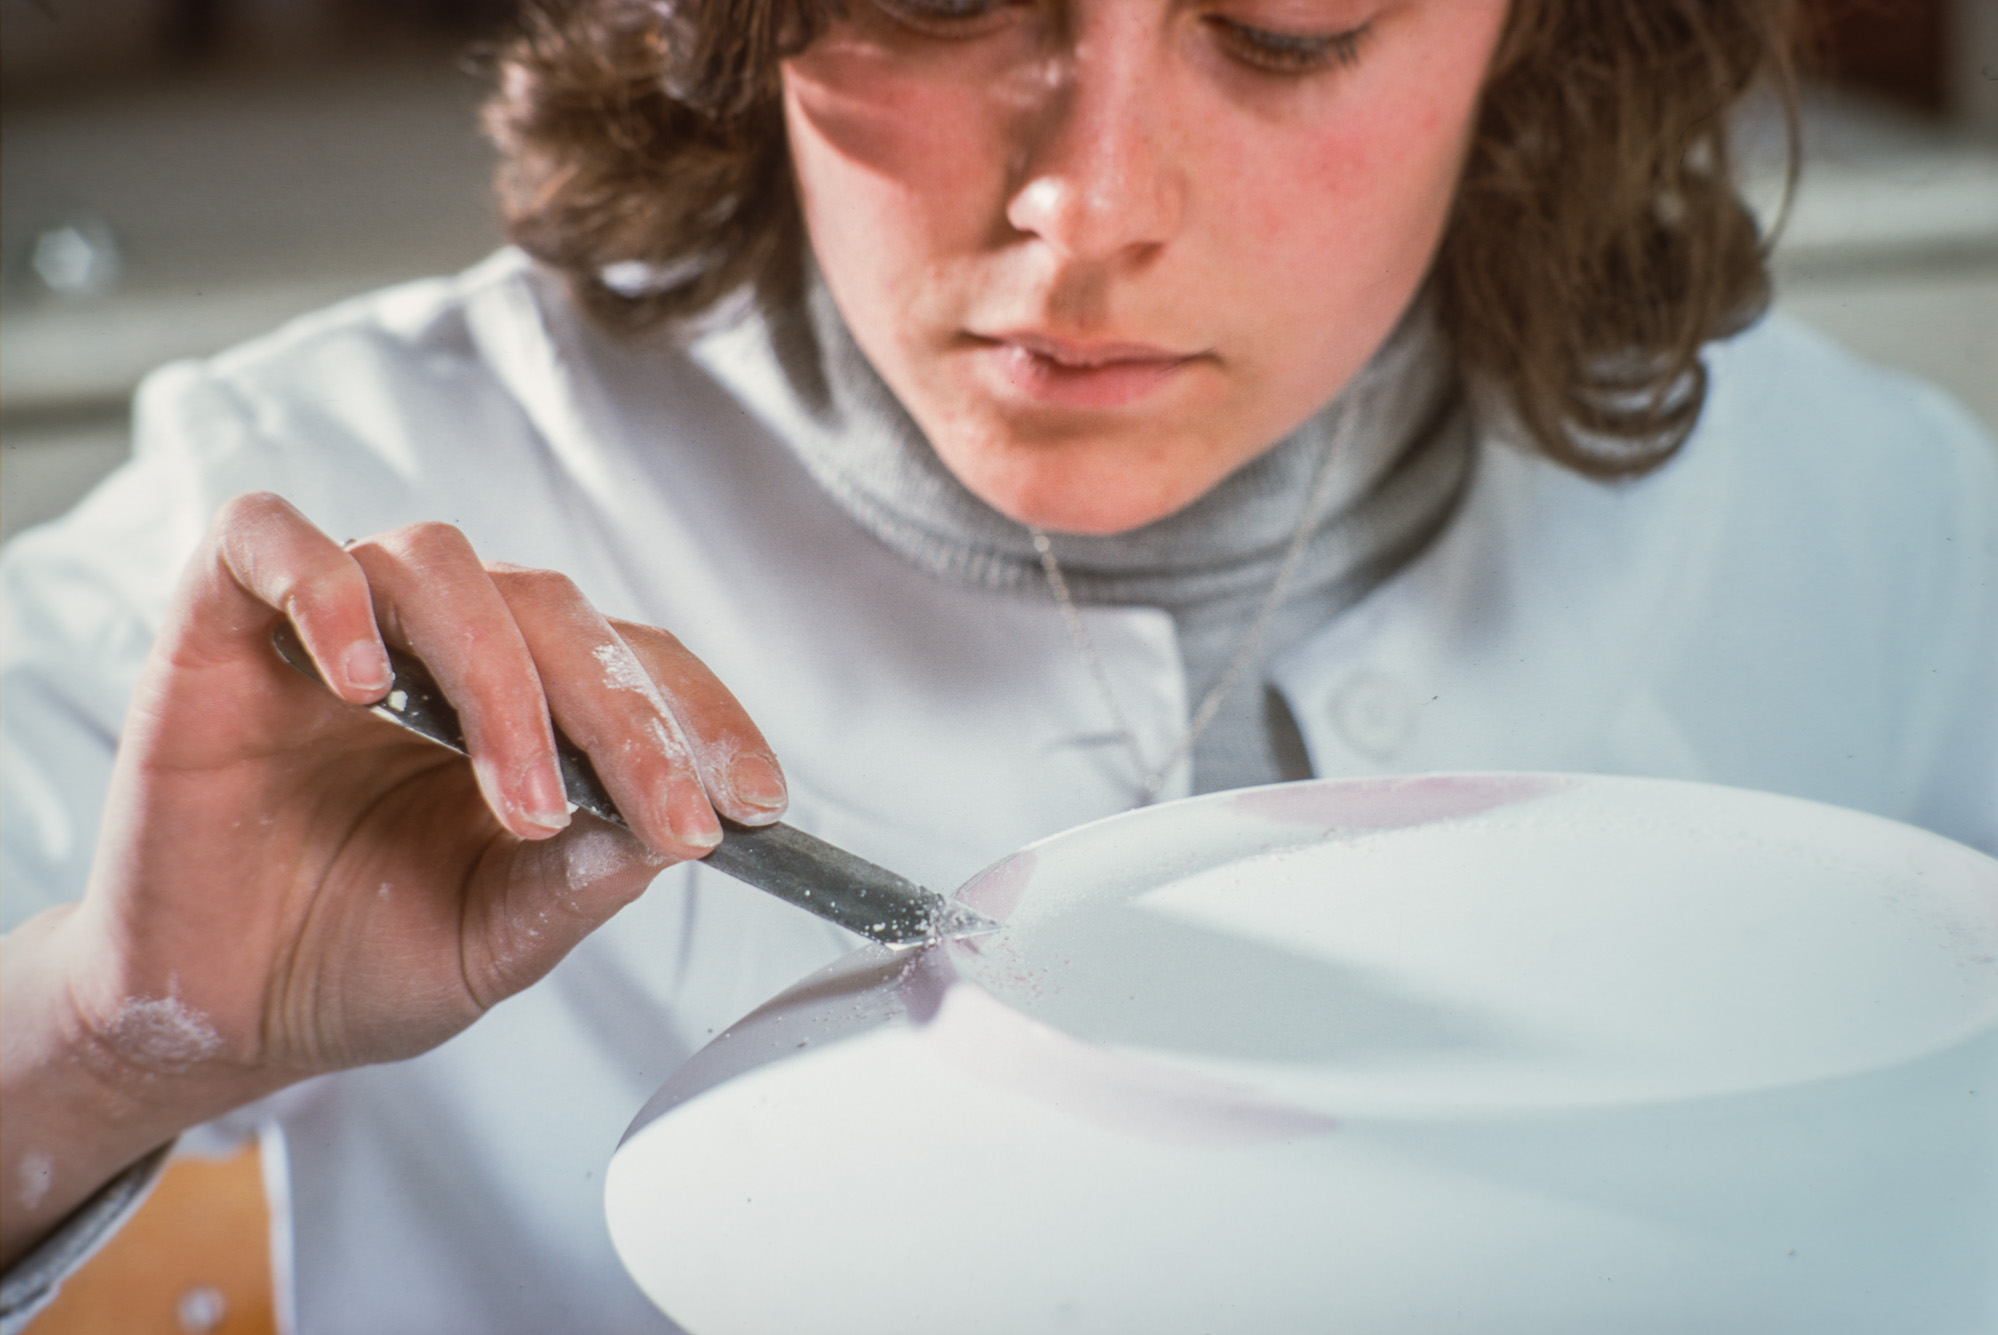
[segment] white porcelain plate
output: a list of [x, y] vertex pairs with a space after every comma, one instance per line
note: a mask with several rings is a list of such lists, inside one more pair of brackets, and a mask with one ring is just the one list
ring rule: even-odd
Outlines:
[[1941, 838], [1873, 817], [1765, 794], [1665, 781], [1497, 775], [1319, 782], [1211, 795], [1100, 821], [1031, 846], [971, 882], [958, 897], [1008, 924], [1004, 933], [910, 954], [864, 949], [745, 1018], [676, 1073], [629, 1130], [606, 1179], [609, 1226], [624, 1263], [659, 1307], [698, 1335], [779, 1331], [1422, 1332], [1966, 1332], [1998, 1330], [1998, 862]]

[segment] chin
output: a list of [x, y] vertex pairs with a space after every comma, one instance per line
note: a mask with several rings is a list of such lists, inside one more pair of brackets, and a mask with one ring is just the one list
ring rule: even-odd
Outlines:
[[1015, 522], [1058, 533], [1100, 537], [1130, 531], [1166, 517], [1190, 505], [1258, 451], [1234, 440], [1216, 440], [1161, 413], [1146, 413], [1138, 421], [1120, 413], [990, 413], [958, 415], [953, 431], [948, 416], [929, 437], [941, 462], [973, 494]]
[[1186, 507], [1220, 480], [1219, 476], [1205, 483], [1143, 478], [1141, 469], [1111, 466], [1098, 468], [1048, 467], [1043, 460], [1033, 468], [993, 470], [989, 475], [965, 469], [946, 459], [946, 465], [983, 501], [1016, 522], [1051, 532], [1087, 536], [1108, 536], [1137, 529]]

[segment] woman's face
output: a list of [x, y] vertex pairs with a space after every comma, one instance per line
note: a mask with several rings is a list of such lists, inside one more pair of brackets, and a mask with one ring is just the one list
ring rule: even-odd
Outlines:
[[808, 231], [828, 286], [860, 346], [961, 482], [995, 508], [1022, 522], [1075, 533], [1122, 532], [1184, 507], [1324, 405], [1381, 344], [1421, 283], [1445, 223], [1482, 83], [1505, 17], [1506, 0], [848, 0], [848, 14], [782, 71], [787, 128]]

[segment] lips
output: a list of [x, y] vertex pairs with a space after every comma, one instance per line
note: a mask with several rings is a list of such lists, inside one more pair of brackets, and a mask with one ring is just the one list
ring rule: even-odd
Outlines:
[[1072, 341], [1030, 331], [1011, 331], [994, 335], [976, 336], [976, 354], [1006, 391], [1052, 406], [1075, 408], [1113, 408], [1132, 404], [1157, 393], [1199, 359], [1200, 355], [1144, 343], [1120, 341]]

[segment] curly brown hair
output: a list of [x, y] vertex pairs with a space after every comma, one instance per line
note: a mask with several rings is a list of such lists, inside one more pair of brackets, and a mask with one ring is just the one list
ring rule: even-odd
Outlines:
[[[1767, 244], [1731, 179], [1727, 111], [1757, 83], [1775, 85], [1794, 135], [1793, 0], [1513, 0], [1449, 224], [1431, 274], [1442, 319], [1465, 380], [1557, 462], [1597, 478], [1642, 474], [1672, 455], [1695, 425], [1707, 391], [1700, 348], [1751, 324], [1768, 306]], [[567, 277], [587, 308], [612, 327], [632, 332], [689, 322], [746, 288], [768, 307], [796, 299], [806, 250], [779, 104], [778, 63], [808, 46], [839, 11], [840, 0], [531, 0], [517, 35], [503, 47], [484, 123], [500, 149], [499, 200], [510, 239]], [[607, 268], [635, 261], [656, 278], [639, 288], [605, 281]]]

